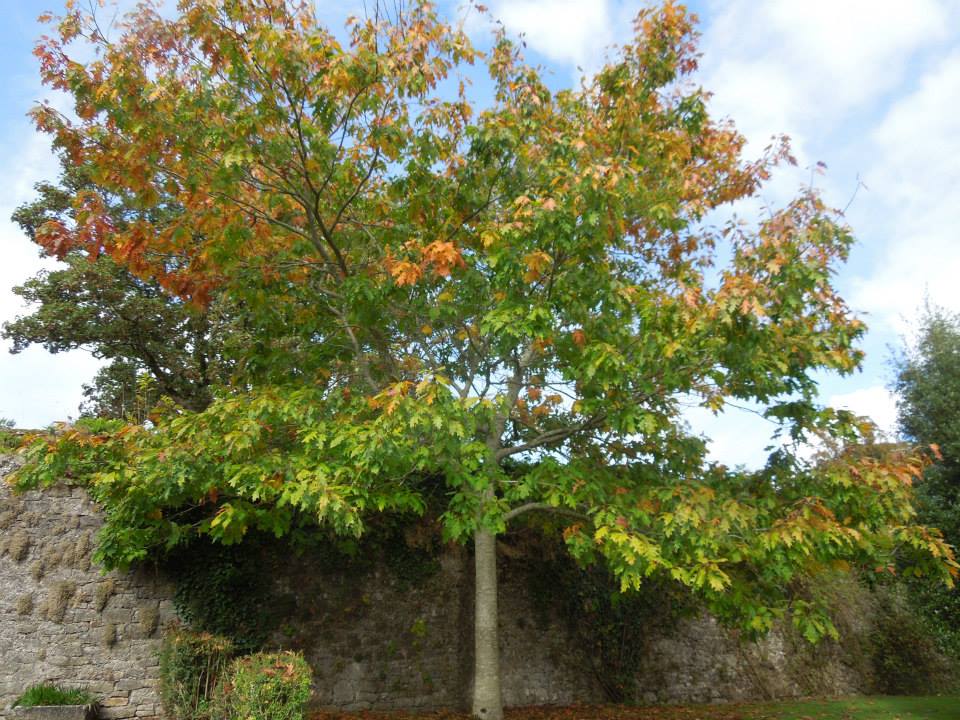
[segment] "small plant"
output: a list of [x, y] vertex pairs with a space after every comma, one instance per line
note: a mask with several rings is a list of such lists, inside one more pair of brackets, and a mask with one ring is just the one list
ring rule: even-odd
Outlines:
[[144, 637], [152, 637], [157, 628], [159, 623], [159, 612], [158, 607], [142, 607], [139, 614], [139, 621]]
[[112, 623], [105, 624], [101, 631], [101, 645], [105, 648], [112, 648], [117, 642], [118, 638], [116, 624]]
[[6, 552], [15, 562], [20, 563], [26, 558], [29, 552], [31, 544], [30, 537], [26, 532], [21, 530], [12, 535], [6, 544]]
[[115, 591], [115, 582], [113, 578], [109, 578], [98, 584], [95, 591], [95, 606], [98, 612], [102, 612], [106, 607], [109, 600], [113, 595]]
[[35, 581], [39, 583], [45, 575], [46, 569], [45, 563], [41, 558], [32, 564], [30, 570], [31, 575]]
[[211, 703], [215, 689], [225, 672], [234, 652], [234, 646], [229, 639], [205, 633], [199, 633], [175, 627], [167, 631], [159, 654], [160, 676], [160, 696], [167, 715], [174, 720], [195, 720], [210, 717]]
[[11, 450], [16, 448], [20, 445], [21, 439], [21, 434], [15, 431], [15, 422], [11, 419], [0, 416], [0, 451], [7, 450]]
[[220, 688], [220, 707], [223, 717], [250, 720], [302, 720], [304, 707], [310, 696], [311, 671], [309, 666], [300, 654], [289, 652], [277, 653], [258, 653], [235, 660], [230, 668], [229, 681]]
[[59, 623], [63, 621], [69, 603], [76, 591], [76, 584], [69, 581], [60, 581], [55, 583], [49, 592], [45, 608], [45, 615], [48, 620]]
[[29, 594], [25, 594], [18, 597], [16, 603], [16, 611], [18, 616], [25, 616], [31, 614], [33, 607], [33, 596]]
[[13, 707], [23, 707], [75, 705], [90, 705], [94, 703], [94, 698], [84, 690], [73, 688], [65, 688], [48, 683], [42, 683], [30, 687], [18, 698], [13, 703]]

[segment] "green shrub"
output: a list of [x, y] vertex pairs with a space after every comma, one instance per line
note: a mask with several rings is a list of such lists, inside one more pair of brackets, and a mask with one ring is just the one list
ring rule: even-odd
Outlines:
[[19, 447], [22, 439], [21, 434], [16, 431], [11, 430], [0, 425], [0, 452], [5, 451], [14, 450]]
[[940, 651], [960, 665], [960, 586], [948, 588], [939, 583], [931, 582], [929, 578], [915, 578], [905, 582], [908, 591], [907, 595], [911, 608], [915, 611], [920, 622], [924, 624]]
[[310, 696], [311, 672], [309, 666], [300, 654], [289, 652], [277, 653], [259, 653], [236, 659], [230, 667], [229, 681], [222, 686], [220, 709], [224, 718], [242, 718], [246, 720], [302, 720], [304, 707]]
[[211, 703], [214, 693], [226, 670], [234, 652], [233, 645], [229, 639], [205, 633], [199, 633], [173, 626], [164, 636], [159, 657], [160, 671], [160, 690], [161, 700], [168, 716], [174, 720], [197, 720], [211, 717]]
[[27, 707], [58, 705], [92, 705], [95, 699], [86, 691], [74, 688], [65, 688], [48, 683], [42, 683], [30, 687], [14, 702], [12, 706]]
[[879, 692], [886, 694], [925, 694], [949, 689], [954, 683], [952, 669], [949, 659], [940, 652], [933, 635], [923, 621], [913, 610], [903, 596], [903, 587], [877, 589], [878, 607], [873, 622], [873, 631], [871, 635], [872, 659]]

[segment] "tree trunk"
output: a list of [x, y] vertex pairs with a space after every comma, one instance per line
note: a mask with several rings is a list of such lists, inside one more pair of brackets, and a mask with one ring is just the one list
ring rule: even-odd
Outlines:
[[502, 720], [503, 713], [500, 683], [498, 617], [498, 591], [495, 534], [481, 527], [475, 534], [475, 661], [472, 716], [481, 720]]

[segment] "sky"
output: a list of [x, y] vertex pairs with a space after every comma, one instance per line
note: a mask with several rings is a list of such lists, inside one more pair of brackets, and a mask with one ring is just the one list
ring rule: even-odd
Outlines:
[[[781, 206], [812, 180], [830, 205], [844, 209], [857, 241], [849, 262], [835, 278], [841, 293], [870, 327], [862, 346], [867, 354], [862, 371], [850, 377], [820, 377], [822, 402], [870, 416], [885, 432], [895, 432], [895, 401], [889, 392], [891, 353], [907, 341], [925, 301], [960, 313], [960, 245], [954, 216], [960, 209], [960, 0], [697, 0], [687, 5], [700, 17], [702, 59], [696, 80], [712, 93], [710, 108], [714, 117], [731, 117], [748, 139], [747, 155], [759, 155], [773, 135], [788, 134], [799, 166], [780, 171], [761, 195], [763, 205]], [[34, 20], [42, 11], [62, 9], [62, 0], [3, 0], [4, 20], [0, 28], [0, 210], [0, 323], [26, 311], [9, 289], [54, 262], [43, 259], [9, 219], [14, 208], [32, 198], [34, 182], [56, 178], [57, 166], [45, 138], [36, 134], [25, 115], [34, 102], [52, 95], [40, 85], [31, 47], [44, 29]], [[544, 64], [555, 87], [577, 83], [582, 73], [597, 69], [612, 46], [629, 39], [632, 19], [644, 3], [609, 0], [495, 0], [485, 3], [513, 34], [524, 34], [530, 59]], [[14, 356], [0, 349], [0, 415], [23, 427], [39, 427], [77, 415], [82, 383], [89, 382], [101, 363], [84, 350], [53, 355], [36, 346]], [[693, 427], [710, 438], [710, 456], [728, 465], [760, 466], [773, 426], [752, 412], [730, 410], [718, 416], [695, 408], [686, 414]], [[362, 13], [362, 2], [326, 3], [324, 13], [334, 25], [342, 14]], [[472, 13], [466, 27], [482, 41], [483, 23]], [[756, 202], [736, 209], [746, 218], [760, 211]], [[828, 167], [824, 174], [810, 173], [819, 161]]]

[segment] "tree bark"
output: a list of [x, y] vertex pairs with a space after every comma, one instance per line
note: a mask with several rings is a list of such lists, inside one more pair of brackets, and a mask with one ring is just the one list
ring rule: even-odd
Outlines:
[[475, 554], [475, 662], [472, 715], [481, 720], [502, 720], [503, 712], [500, 682], [498, 616], [498, 590], [495, 533], [480, 527], [474, 536]]

